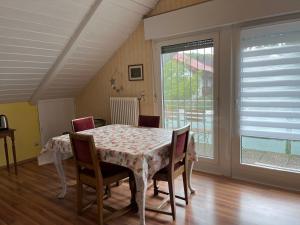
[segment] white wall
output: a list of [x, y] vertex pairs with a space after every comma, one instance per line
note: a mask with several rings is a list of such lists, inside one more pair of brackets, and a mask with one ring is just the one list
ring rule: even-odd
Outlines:
[[38, 102], [38, 108], [40, 125], [41, 139], [42, 146], [44, 146], [49, 139], [56, 136], [62, 135], [63, 132], [70, 131], [72, 130], [71, 124], [71, 120], [75, 118], [75, 114], [74, 99], [70, 98], [64, 99], [42, 100]]
[[153, 39], [157, 39], [190, 33], [224, 26], [258, 19], [267, 18], [275, 16], [291, 14], [300, 12], [300, 0], [214, 0], [205, 3], [175, 11], [160, 15], [148, 18], [144, 20], [145, 30], [145, 36], [146, 40]]

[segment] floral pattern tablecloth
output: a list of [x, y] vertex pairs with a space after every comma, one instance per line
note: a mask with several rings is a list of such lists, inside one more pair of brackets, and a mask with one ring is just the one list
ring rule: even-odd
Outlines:
[[[106, 126], [80, 132], [78, 133], [93, 135], [96, 147], [99, 152], [99, 155], [102, 161], [113, 163], [130, 168], [135, 174], [142, 175], [143, 171], [145, 171], [144, 164], [146, 160], [148, 178], [151, 178], [153, 174], [168, 164], [169, 158], [169, 152], [168, 150], [170, 146], [172, 134], [172, 130], [170, 130], [159, 128], [153, 128], [137, 127], [126, 125], [109, 125]], [[64, 154], [72, 152], [69, 137], [68, 135], [64, 135], [55, 137], [48, 141], [42, 150], [40, 155], [44, 154], [49, 151], [59, 151]], [[194, 146], [194, 141], [190, 141], [188, 154], [189, 160], [196, 161], [196, 154]]]
[[[137, 201], [140, 211], [142, 208], [144, 212], [140, 212], [141, 220], [141, 224], [145, 224], [144, 213], [146, 188], [147, 186], [147, 180], [152, 178], [155, 173], [162, 168], [168, 165], [169, 161], [169, 152], [172, 136], [172, 130], [160, 128], [155, 128], [137, 127], [126, 125], [109, 125], [106, 126], [80, 132], [78, 133], [93, 135], [96, 147], [97, 150], [102, 161], [113, 163], [129, 168], [134, 172], [137, 185]], [[40, 155], [46, 154], [49, 152], [60, 151], [63, 155], [72, 152], [69, 137], [68, 135], [63, 135], [61, 136], [52, 138], [43, 148]], [[193, 135], [191, 134], [188, 149], [188, 157], [192, 162], [197, 160]]]

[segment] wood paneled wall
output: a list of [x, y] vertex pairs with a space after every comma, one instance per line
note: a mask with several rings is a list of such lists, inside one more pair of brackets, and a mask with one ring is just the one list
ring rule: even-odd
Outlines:
[[[141, 22], [135, 31], [122, 46], [122, 47], [118, 49], [110, 60], [106, 63], [95, 77], [76, 99], [76, 113], [77, 117], [81, 116], [90, 115], [103, 118], [109, 121], [110, 120], [109, 99], [110, 96], [139, 96], [142, 92], [145, 94], [145, 98], [141, 102], [141, 113], [150, 115], [154, 114], [154, 101], [155, 101], [153, 89], [153, 75], [152, 42], [144, 40], [144, 29], [143, 22]], [[205, 0], [161, 0], [150, 14], [151, 15], [184, 7], [190, 4], [200, 3]], [[144, 81], [128, 81], [128, 65], [132, 64], [144, 64]], [[110, 87], [110, 79], [115, 78], [117, 87], [122, 86], [123, 89], [119, 94]]]
[[186, 7], [197, 4], [205, 2], [210, 0], [160, 0], [156, 6], [148, 15], [149, 16], [153, 16], [177, 9]]

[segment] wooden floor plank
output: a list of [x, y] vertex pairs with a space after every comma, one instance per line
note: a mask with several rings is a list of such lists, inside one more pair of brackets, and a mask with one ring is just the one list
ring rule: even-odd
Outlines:
[[[173, 222], [170, 216], [150, 212], [146, 212], [146, 223], [156, 225], [157, 224], [220, 225], [300, 225], [300, 194], [260, 185], [251, 184], [211, 175], [197, 173], [193, 175], [193, 184], [197, 191], [196, 194], [190, 196], [189, 206], [185, 206], [183, 201], [177, 199], [177, 219]], [[93, 207], [81, 216], [76, 214], [76, 191], [75, 186], [69, 187], [68, 193], [65, 199], [62, 200], [55, 198], [60, 189], [59, 181], [54, 166], [50, 165], [39, 167], [36, 162], [30, 162], [19, 166], [19, 175], [16, 177], [13, 173], [9, 174], [5, 169], [0, 169], [0, 225], [36, 225], [40, 224], [47, 225], [55, 224], [64, 225], [96, 225], [96, 206]], [[125, 182], [119, 187], [112, 189], [112, 196], [106, 203], [116, 208], [122, 207], [129, 203], [130, 195], [128, 184]], [[135, 225], [139, 224], [139, 219], [137, 214], [131, 212], [119, 218], [106, 223], [109, 225]], [[68, 180], [75, 179], [74, 165], [71, 159], [64, 162]], [[154, 198], [152, 195], [153, 190], [149, 189], [147, 193], [147, 205], [152, 206], [158, 205], [163, 198], [159, 196]], [[177, 195], [183, 195], [182, 182], [180, 178], [175, 183]], [[94, 192], [90, 190], [87, 193], [88, 200], [94, 198]], [[167, 184], [160, 184], [162, 189], [167, 191]], [[164, 210], [170, 210], [169, 205]]]

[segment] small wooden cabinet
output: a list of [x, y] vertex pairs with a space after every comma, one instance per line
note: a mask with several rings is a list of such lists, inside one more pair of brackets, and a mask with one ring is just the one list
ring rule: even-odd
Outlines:
[[15, 139], [14, 135], [15, 129], [9, 129], [5, 130], [0, 130], [0, 139], [4, 138], [4, 149], [5, 153], [6, 161], [7, 170], [10, 171], [9, 158], [8, 152], [7, 137], [10, 137], [12, 145], [13, 160], [14, 162], [15, 173], [17, 176], [17, 169], [16, 154], [15, 143]]

